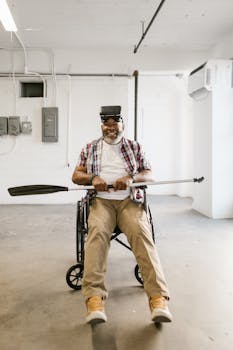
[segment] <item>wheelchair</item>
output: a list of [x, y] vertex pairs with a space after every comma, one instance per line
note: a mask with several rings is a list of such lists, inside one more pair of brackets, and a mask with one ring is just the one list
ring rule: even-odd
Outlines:
[[[71, 266], [68, 270], [66, 274], [66, 281], [69, 287], [75, 290], [80, 290], [82, 287], [82, 283], [84, 266], [85, 244], [87, 238], [88, 232], [88, 221], [89, 207], [91, 204], [91, 199], [95, 196], [95, 192], [92, 190], [88, 190], [85, 196], [81, 200], [77, 201], [76, 222], [76, 252], [77, 264]], [[136, 189], [141, 191], [144, 200], [142, 205], [147, 214], [148, 219], [151, 226], [151, 230], [153, 242], [155, 243], [155, 238], [153, 222], [150, 208], [147, 203], [146, 196], [146, 186], [142, 186]], [[120, 244], [126, 248], [131, 251], [131, 248], [120, 239], [119, 237], [122, 233], [119, 227], [117, 225], [114, 231], [111, 236], [111, 241], [116, 240]], [[137, 263], [134, 270], [135, 277], [140, 284], [143, 285], [143, 281], [141, 273]]]

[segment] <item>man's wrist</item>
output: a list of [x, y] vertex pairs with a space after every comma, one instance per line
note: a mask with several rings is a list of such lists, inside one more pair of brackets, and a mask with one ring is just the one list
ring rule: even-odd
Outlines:
[[96, 174], [92, 174], [89, 180], [89, 184], [92, 185], [94, 179], [97, 175]]

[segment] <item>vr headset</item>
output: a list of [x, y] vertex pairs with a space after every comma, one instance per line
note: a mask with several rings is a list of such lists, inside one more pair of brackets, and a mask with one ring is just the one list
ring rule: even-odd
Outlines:
[[101, 109], [100, 115], [102, 122], [107, 121], [107, 119], [112, 118], [116, 121], [118, 122], [123, 120], [121, 114], [121, 106], [102, 106]]

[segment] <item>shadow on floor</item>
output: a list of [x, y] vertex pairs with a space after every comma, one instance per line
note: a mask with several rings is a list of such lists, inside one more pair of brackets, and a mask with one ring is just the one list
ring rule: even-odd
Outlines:
[[92, 330], [92, 340], [93, 350], [104, 350], [102, 349], [109, 350], [117, 350], [116, 340], [115, 336], [116, 334], [115, 330], [113, 326], [105, 323], [98, 323], [100, 324], [93, 325], [91, 326]]
[[110, 325], [107, 323], [99, 323], [91, 326], [92, 332], [92, 342], [93, 350], [116, 350], [145, 349], [150, 350], [154, 349], [155, 343], [161, 342], [160, 331], [163, 329], [161, 324], [157, 325], [151, 324], [144, 327], [135, 327], [133, 330], [126, 327], [123, 331], [121, 329], [122, 334], [119, 335], [116, 325]]

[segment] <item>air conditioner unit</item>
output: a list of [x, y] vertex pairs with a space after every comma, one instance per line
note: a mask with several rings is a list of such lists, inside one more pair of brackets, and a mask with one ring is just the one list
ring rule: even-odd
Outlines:
[[232, 60], [222, 60], [210, 60], [194, 70], [190, 74], [188, 78], [188, 92], [191, 97], [194, 97], [201, 94], [210, 92], [217, 87], [232, 88], [232, 78], [233, 80], [232, 73]]

